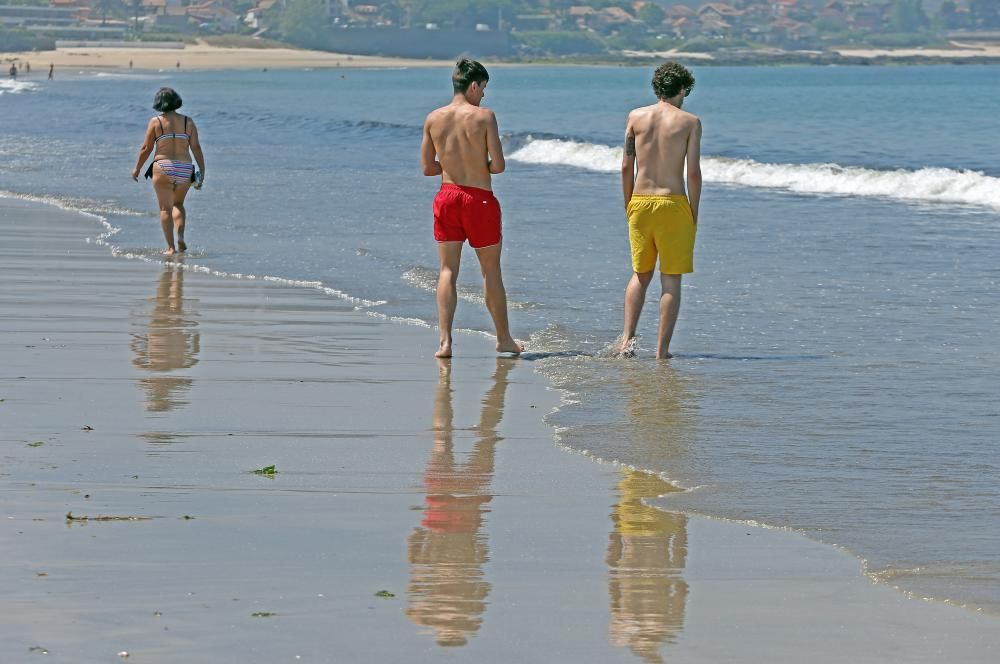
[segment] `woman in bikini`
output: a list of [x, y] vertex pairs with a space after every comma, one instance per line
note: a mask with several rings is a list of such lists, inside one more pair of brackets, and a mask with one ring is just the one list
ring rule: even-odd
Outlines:
[[[184, 235], [186, 219], [184, 200], [191, 186], [196, 182], [194, 166], [191, 161], [192, 153], [197, 164], [199, 173], [197, 181], [198, 188], [205, 175], [204, 159], [198, 137], [198, 130], [193, 120], [176, 112], [182, 105], [182, 98], [172, 88], [162, 88], [156, 93], [153, 108], [161, 113], [150, 120], [132, 177], [137, 182], [142, 168], [149, 156], [155, 152], [154, 160], [144, 176], [152, 179], [159, 206], [160, 223], [168, 248], [165, 254], [172, 255], [186, 250]], [[176, 230], [176, 246], [173, 238]]]

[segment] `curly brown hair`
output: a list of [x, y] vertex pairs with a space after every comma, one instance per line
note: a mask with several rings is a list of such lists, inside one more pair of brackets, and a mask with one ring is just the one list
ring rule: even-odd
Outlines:
[[689, 70], [681, 64], [674, 62], [666, 62], [658, 67], [655, 71], [652, 80], [652, 88], [659, 99], [672, 99], [682, 92], [688, 95], [695, 84], [695, 79]]

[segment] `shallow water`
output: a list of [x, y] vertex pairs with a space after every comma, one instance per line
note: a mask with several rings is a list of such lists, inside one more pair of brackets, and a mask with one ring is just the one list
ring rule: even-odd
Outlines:
[[[685, 278], [683, 311], [670, 364], [658, 367], [649, 359], [656, 318], [651, 304], [645, 313], [640, 358], [624, 363], [599, 356], [621, 327], [621, 293], [630, 270], [616, 169], [625, 111], [649, 101], [648, 70], [614, 68], [501, 68], [494, 71], [486, 103], [497, 110], [507, 145], [509, 170], [495, 181], [505, 218], [505, 269], [515, 334], [530, 339], [537, 365], [564, 394], [565, 406], [551, 418], [561, 445], [660, 474], [682, 489], [661, 500], [663, 507], [802, 530], [865, 558], [870, 574], [913, 593], [1000, 612], [1000, 407], [997, 403], [1000, 219], [999, 67], [881, 68], [700, 68], [688, 108], [704, 118], [705, 187], [694, 275]], [[381, 316], [432, 324], [435, 265], [429, 205], [437, 183], [419, 176], [417, 150], [423, 113], [448, 99], [447, 71], [199, 72], [105, 76], [85, 73], [3, 89], [0, 104], [6, 131], [0, 138], [0, 190], [46, 198], [102, 216], [116, 230], [105, 239], [117, 252], [157, 260], [160, 241], [151, 190], [128, 179], [154, 93], [161, 84], [177, 87], [200, 128], [209, 164], [205, 191], [191, 193], [188, 264], [229, 275], [290, 280]], [[456, 325], [473, 330], [490, 329], [474, 264], [466, 264]]]

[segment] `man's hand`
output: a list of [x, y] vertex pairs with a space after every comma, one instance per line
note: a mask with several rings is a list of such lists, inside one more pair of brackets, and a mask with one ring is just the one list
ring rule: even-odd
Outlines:
[[132, 171], [131, 176], [133, 180], [137, 182], [138, 181], [139, 173], [140, 169], [137, 167]]

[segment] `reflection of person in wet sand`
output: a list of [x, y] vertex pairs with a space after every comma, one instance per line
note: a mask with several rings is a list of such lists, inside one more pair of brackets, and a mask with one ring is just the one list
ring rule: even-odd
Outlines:
[[685, 515], [665, 512], [647, 505], [643, 501], [676, 490], [661, 479], [640, 471], [625, 470], [618, 486], [619, 500], [612, 514], [614, 529], [610, 536], [607, 560], [609, 568], [609, 594], [611, 618], [609, 629], [610, 641], [614, 645], [627, 647], [646, 662], [662, 662], [659, 650], [661, 644], [673, 642], [682, 629], [688, 588], [680, 573], [685, 563], [687, 545]]
[[[686, 515], [661, 511], [647, 504], [649, 500], [678, 490], [658, 477], [638, 471], [624, 470], [618, 486], [619, 499], [611, 515], [614, 525], [608, 549], [610, 620], [609, 633], [612, 644], [626, 647], [647, 662], [662, 662], [660, 651], [663, 644], [674, 642], [682, 630], [688, 587], [681, 575], [685, 565], [687, 548]], [[630, 365], [621, 374], [620, 389], [625, 398], [624, 420], [627, 424], [626, 435], [630, 443], [628, 462], [647, 468], [675, 469], [680, 466], [696, 432], [697, 393], [689, 376], [667, 365]]]
[[166, 412], [181, 404], [176, 394], [189, 389], [193, 381], [189, 378], [165, 375], [173, 370], [190, 368], [198, 364], [197, 356], [200, 350], [200, 335], [197, 329], [197, 322], [184, 311], [183, 284], [184, 270], [167, 265], [161, 273], [153, 306], [144, 334], [135, 334], [131, 346], [134, 353], [133, 365], [152, 374], [140, 380], [140, 384], [146, 393], [146, 409], [155, 412]]
[[483, 567], [489, 556], [487, 542], [481, 530], [491, 497], [489, 493], [494, 467], [495, 444], [500, 440], [496, 431], [502, 416], [508, 373], [513, 365], [510, 359], [498, 359], [493, 384], [482, 401], [479, 425], [475, 429], [475, 443], [465, 463], [457, 463], [455, 452], [450, 364], [442, 361], [433, 414], [433, 448], [424, 477], [426, 496], [422, 524], [408, 537], [408, 557], [411, 567], [407, 616], [416, 623], [431, 628], [440, 646], [461, 646], [480, 627], [491, 587], [484, 577]]

